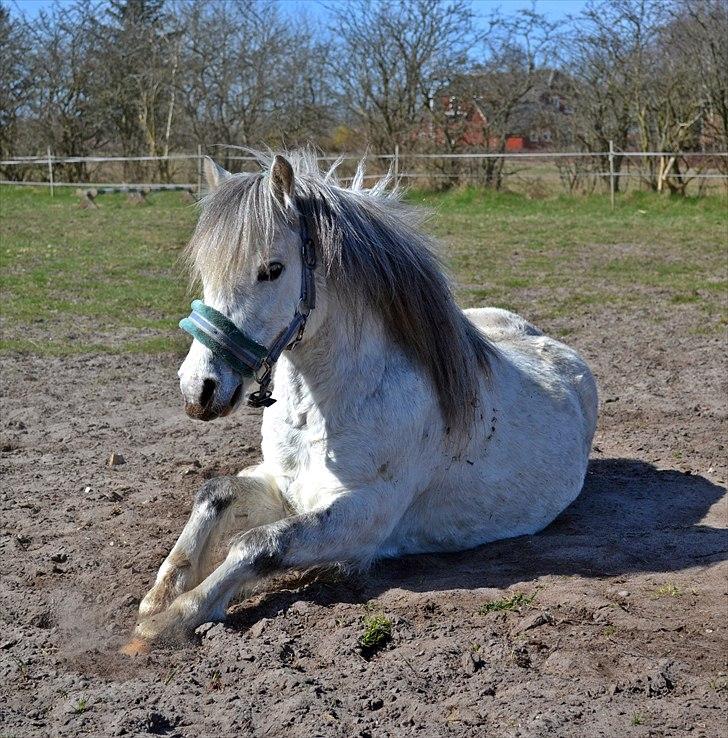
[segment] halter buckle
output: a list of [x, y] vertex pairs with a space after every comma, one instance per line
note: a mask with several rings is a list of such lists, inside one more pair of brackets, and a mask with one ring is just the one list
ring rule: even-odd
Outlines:
[[315, 246], [312, 238], [308, 236], [303, 243], [303, 261], [306, 267], [312, 270], [316, 268], [316, 257]]
[[[272, 367], [266, 358], [259, 368], [254, 374], [254, 378], [260, 387], [257, 390], [249, 394], [247, 400], [248, 405], [255, 408], [264, 407], [269, 407], [277, 401], [272, 396], [272, 392], [270, 386]], [[262, 375], [259, 374], [262, 368], [263, 372]]]
[[298, 329], [297, 333], [295, 337], [286, 347], [287, 350], [293, 350], [302, 339], [303, 337], [306, 325], [306, 319], [310, 310], [310, 309], [305, 313], [299, 310], [299, 312], [303, 318]]

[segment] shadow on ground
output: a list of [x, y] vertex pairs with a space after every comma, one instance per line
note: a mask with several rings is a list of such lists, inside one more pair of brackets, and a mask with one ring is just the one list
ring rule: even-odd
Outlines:
[[298, 592], [284, 591], [271, 593], [258, 608], [239, 610], [231, 616], [231, 625], [245, 628], [261, 616], [278, 613], [297, 600], [308, 599], [321, 604], [340, 602], [363, 602], [388, 589], [397, 588], [418, 592], [483, 588], [504, 588], [548, 575], [604, 577], [635, 573], [666, 573], [722, 561], [728, 558], [728, 530], [707, 525], [702, 522], [710, 509], [727, 491], [702, 477], [672, 470], [660, 470], [648, 463], [631, 459], [615, 458], [591, 460], [582, 494], [569, 508], [541, 533], [501, 541], [455, 554], [414, 556], [380, 562], [368, 575], [335, 578], [327, 575], [317, 578]]

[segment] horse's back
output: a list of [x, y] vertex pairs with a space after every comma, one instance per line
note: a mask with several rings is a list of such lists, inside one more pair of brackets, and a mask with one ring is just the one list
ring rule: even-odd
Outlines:
[[544, 333], [520, 316], [504, 309], [491, 307], [469, 309], [464, 311], [469, 320], [492, 340], [521, 335], [540, 336]]
[[531, 370], [539, 374], [547, 373], [552, 381], [566, 382], [572, 386], [578, 398], [584, 418], [585, 429], [590, 443], [595, 430], [597, 418], [597, 386], [589, 367], [580, 355], [569, 346], [549, 336], [517, 314], [500, 308], [487, 307], [470, 309], [464, 311], [469, 320], [473, 323], [507, 356], [513, 357], [514, 353], [525, 357]]

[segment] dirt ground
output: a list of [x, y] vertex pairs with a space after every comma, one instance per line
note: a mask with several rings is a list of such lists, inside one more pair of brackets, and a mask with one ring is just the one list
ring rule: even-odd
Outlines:
[[[137, 605], [184, 522], [195, 490], [206, 477], [237, 471], [259, 457], [259, 414], [250, 410], [210, 424], [192, 423], [183, 413], [176, 381], [176, 356], [82, 356], [58, 360], [6, 355], [2, 375], [2, 513], [0, 609], [0, 736], [162, 735], [171, 736], [724, 736], [728, 695], [726, 450], [725, 340], [717, 334], [695, 335], [696, 305], [677, 305], [672, 315], [623, 314], [601, 307], [546, 328], [569, 329], [569, 339], [590, 361], [601, 385], [600, 423], [585, 489], [579, 499], [544, 532], [453, 555], [381, 562], [371, 573], [353, 579], [329, 574], [280, 581], [234, 607], [226, 623], [202, 626], [197, 645], [181, 650], [159, 650], [132, 660], [116, 653], [133, 626]], [[367, 659], [359, 648], [363, 616], [378, 611], [393, 619], [392, 641]], [[507, 610], [483, 612], [483, 604], [522, 593], [521, 606]], [[122, 454], [126, 463], [108, 468], [110, 453]]]

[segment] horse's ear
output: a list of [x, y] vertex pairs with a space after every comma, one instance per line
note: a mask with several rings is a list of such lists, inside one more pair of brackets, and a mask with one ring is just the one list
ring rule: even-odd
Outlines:
[[217, 190], [224, 181], [232, 175], [219, 165], [211, 158], [206, 156], [204, 159], [203, 167], [206, 181], [209, 189], [213, 191]]
[[294, 196], [294, 190], [295, 186], [293, 169], [290, 163], [282, 156], [276, 155], [271, 166], [270, 177], [270, 185], [272, 193], [281, 204], [285, 205], [287, 200], [292, 200]]

